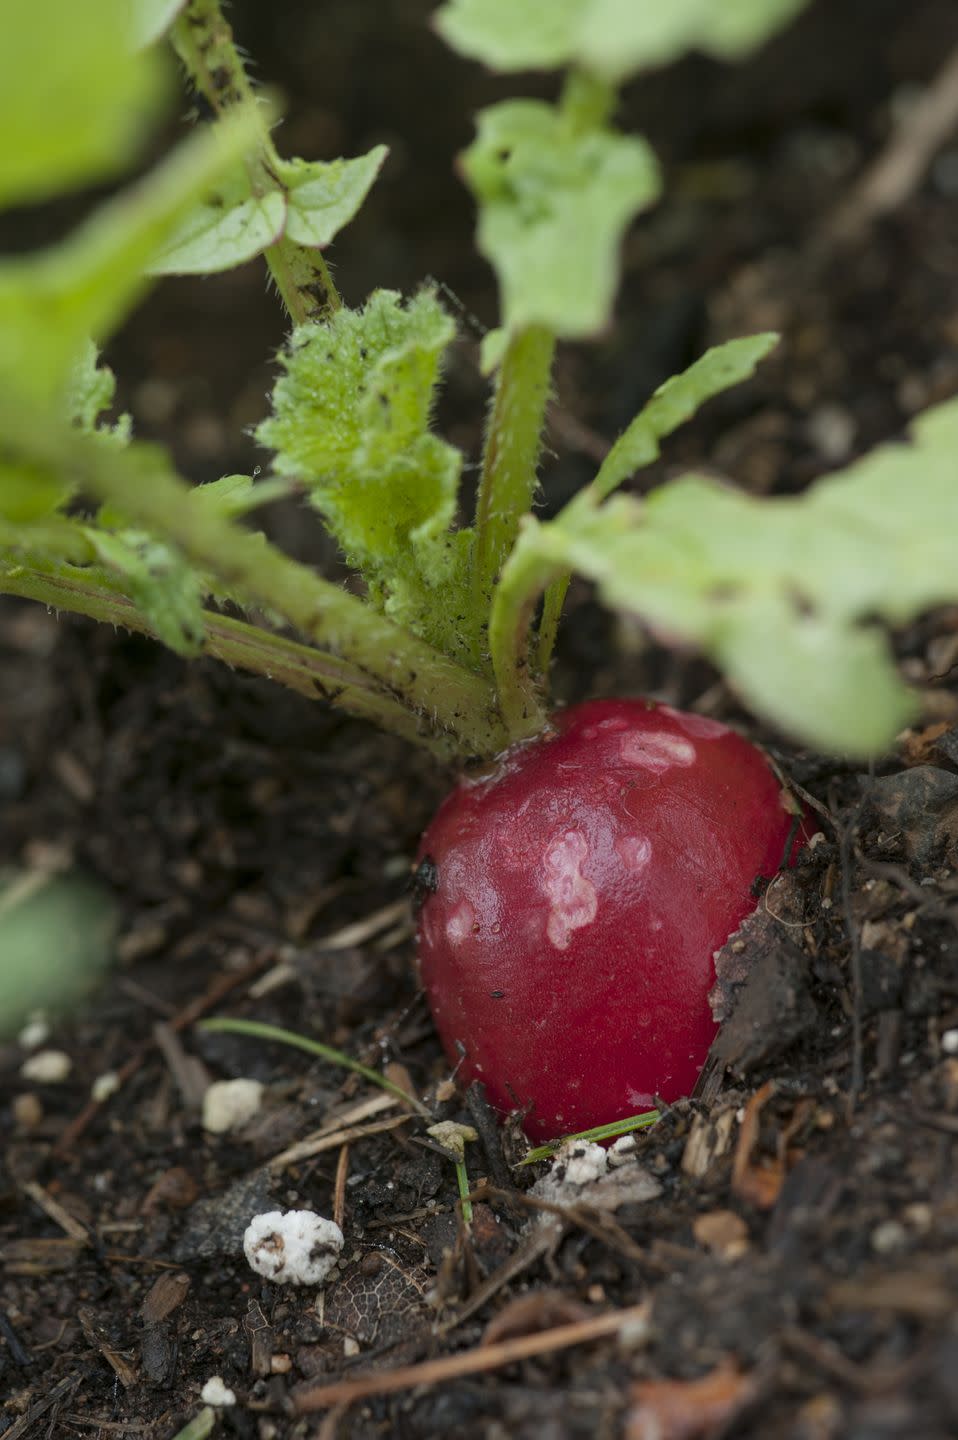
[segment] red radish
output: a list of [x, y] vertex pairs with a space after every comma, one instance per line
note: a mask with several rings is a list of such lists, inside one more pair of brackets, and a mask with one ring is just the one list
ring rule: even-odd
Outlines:
[[425, 896], [418, 923], [421, 976], [446, 1053], [463, 1083], [481, 1079], [495, 1108], [528, 1110], [523, 1127], [532, 1139], [554, 1138], [651, 1108], [656, 1093], [669, 1101], [691, 1092], [716, 1032], [707, 996], [715, 980], [713, 956], [756, 905], [755, 880], [776, 873], [783, 861], [794, 817], [784, 809], [781, 787], [762, 752], [719, 722], [641, 700], [592, 701], [558, 714], [552, 732], [507, 751], [490, 773], [462, 781], [442, 805], [422, 840], [419, 857]]

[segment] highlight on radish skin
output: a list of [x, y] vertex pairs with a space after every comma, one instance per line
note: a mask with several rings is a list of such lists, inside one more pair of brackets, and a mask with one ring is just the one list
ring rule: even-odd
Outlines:
[[463, 1085], [481, 1079], [492, 1104], [502, 1112], [521, 1109], [529, 1138], [546, 1140], [651, 1109], [656, 1095], [670, 1101], [691, 1093], [717, 1029], [707, 998], [714, 981], [714, 954], [756, 906], [755, 880], [775, 874], [784, 861], [795, 817], [786, 809], [781, 786], [762, 751], [718, 721], [640, 700], [593, 701], [559, 713], [546, 735], [507, 751], [490, 771], [462, 781], [443, 803], [421, 841], [419, 863], [430, 873], [419, 915], [418, 948], [421, 977], [444, 1048]]

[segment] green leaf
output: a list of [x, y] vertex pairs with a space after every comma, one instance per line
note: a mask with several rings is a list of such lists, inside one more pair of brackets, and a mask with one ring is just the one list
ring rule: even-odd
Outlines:
[[191, 491], [190, 501], [202, 506], [209, 506], [225, 517], [242, 516], [261, 506], [286, 497], [294, 492], [294, 487], [289, 480], [273, 479], [259, 482], [245, 475], [230, 475], [198, 486]]
[[[38, 541], [36, 522], [44, 522], [43, 533], [50, 541], [56, 537], [47, 524], [49, 517], [72, 497], [76, 488], [71, 481], [28, 458], [9, 461], [0, 460], [0, 519], [25, 527], [20, 539], [25, 546], [33, 547]], [[97, 348], [93, 341], [87, 341], [69, 374], [64, 398], [67, 416], [80, 431], [97, 436], [103, 443], [122, 446], [130, 442], [130, 416], [122, 416], [115, 426], [97, 427], [99, 416], [113, 405], [116, 381], [109, 367], [100, 365]], [[74, 522], [64, 519], [63, 524], [71, 527]]]
[[578, 65], [615, 84], [641, 69], [666, 64], [693, 48], [727, 60], [742, 58], [790, 20], [808, 0], [668, 0], [668, 4], [644, 0], [484, 0], [447, 0], [436, 16], [436, 27], [452, 47], [501, 71]]
[[0, 131], [5, 139], [0, 155], [0, 205], [40, 200], [77, 185], [113, 176], [127, 166], [139, 150], [165, 91], [164, 70], [155, 54], [134, 54], [134, 37], [128, 0], [36, 0], [29, 4], [5, 5], [0, 48]]
[[688, 420], [707, 400], [750, 377], [758, 364], [777, 344], [779, 337], [771, 332], [731, 340], [709, 350], [680, 375], [671, 378], [662, 385], [618, 439], [602, 464], [592, 487], [594, 495], [603, 499], [639, 469], [653, 462], [659, 455], [659, 442]]
[[13, 1037], [32, 1011], [41, 1009], [59, 1012], [69, 1010], [87, 994], [110, 962], [118, 917], [117, 908], [109, 893], [78, 875], [57, 875], [24, 871], [3, 874], [0, 887], [0, 1037]]
[[236, 175], [212, 197], [191, 209], [149, 268], [151, 275], [214, 274], [247, 263], [281, 238], [286, 220], [286, 199], [282, 192], [275, 190], [261, 197], [254, 197], [244, 172]]
[[193, 137], [144, 179], [101, 207], [63, 243], [36, 254], [0, 260], [0, 386], [39, 407], [61, 402], [91, 336], [100, 341], [116, 327], [146, 287], [146, 269], [185, 211], [229, 170], [250, 143], [252, 118], [232, 120]]
[[309, 163], [296, 159], [273, 165], [277, 187], [255, 196], [245, 168], [238, 168], [213, 196], [192, 209], [150, 268], [152, 274], [214, 274], [246, 263], [284, 237], [307, 247], [325, 247], [359, 210], [388, 152], [385, 146], [377, 146], [366, 155], [350, 160]]
[[910, 444], [886, 445], [797, 498], [759, 500], [706, 479], [690, 476], [660, 489], [642, 503], [618, 495], [598, 506], [585, 495], [572, 501], [553, 523], [527, 526], [508, 565], [577, 570], [595, 581], [608, 604], [637, 613], [657, 632], [675, 642], [696, 645], [715, 660], [754, 709], [797, 738], [822, 749], [867, 755], [883, 748], [905, 722], [912, 708], [876, 620], [900, 624], [935, 606], [958, 602], [958, 572], [953, 561], [958, 541], [958, 399], [926, 412], [913, 424]]
[[539, 323], [567, 339], [592, 335], [608, 321], [618, 277], [618, 247], [631, 218], [656, 200], [660, 186], [658, 167], [650, 147], [640, 139], [623, 137], [603, 128], [578, 133], [557, 110], [541, 101], [521, 100], [501, 103], [479, 113], [477, 138], [462, 158], [465, 175], [480, 204], [478, 247], [495, 267], [501, 287], [504, 325], [511, 332]]
[[456, 329], [431, 292], [424, 291], [404, 307], [398, 294], [378, 290], [361, 311], [339, 310], [327, 324], [299, 327], [282, 359], [285, 373], [274, 388], [272, 417], [258, 426], [257, 439], [276, 452], [275, 471], [301, 482], [349, 561], [363, 573], [372, 599], [384, 610], [433, 642], [461, 649], [463, 612], [458, 598], [464, 585], [468, 532], [450, 533], [456, 507], [461, 455], [430, 432], [430, 418], [445, 350]]
[[114, 374], [108, 366], [100, 364], [96, 345], [92, 340], [87, 343], [69, 375], [65, 397], [67, 416], [84, 432], [97, 435], [104, 442], [124, 446], [130, 442], [132, 430], [132, 420], [128, 414], [123, 414], [113, 426], [97, 426], [98, 417], [112, 407], [116, 388]]
[[90, 339], [84, 347], [69, 376], [66, 398], [67, 412], [81, 430], [91, 434], [96, 431], [98, 417], [112, 406], [115, 392], [115, 378], [108, 366], [99, 366], [97, 346]]
[[205, 634], [205, 620], [202, 602], [207, 589], [196, 570], [172, 547], [141, 533], [129, 530], [114, 534], [93, 526], [86, 526], [85, 533], [103, 564], [123, 576], [125, 590], [162, 642], [181, 655], [196, 656], [202, 651]]
[[533, 68], [558, 68], [570, 62], [577, 33], [589, 8], [586, 0], [480, 0], [447, 0], [435, 14], [434, 25], [449, 45], [460, 53], [479, 60], [496, 70], [511, 71]]
[[323, 247], [329, 244], [340, 230], [352, 220], [362, 205], [388, 153], [387, 146], [378, 145], [361, 157], [323, 162], [306, 162], [298, 159], [282, 162], [278, 168], [278, 174], [288, 194], [288, 210], [285, 233], [287, 238], [304, 246]]

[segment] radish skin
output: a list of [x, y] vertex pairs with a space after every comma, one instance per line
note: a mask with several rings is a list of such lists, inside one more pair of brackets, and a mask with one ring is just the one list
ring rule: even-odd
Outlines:
[[657, 1095], [669, 1102], [691, 1092], [717, 1030], [707, 998], [714, 981], [714, 954], [756, 906], [755, 880], [774, 875], [782, 865], [795, 817], [786, 809], [780, 784], [762, 751], [719, 722], [637, 699], [589, 702], [557, 714], [552, 730], [507, 752], [485, 774], [463, 780], [443, 803], [420, 843], [419, 864], [429, 866], [430, 884], [419, 912], [418, 947], [421, 978], [444, 1048], [463, 1085], [480, 1079], [498, 1111], [524, 1110], [524, 1129], [532, 1140], [550, 1139], [651, 1109]]

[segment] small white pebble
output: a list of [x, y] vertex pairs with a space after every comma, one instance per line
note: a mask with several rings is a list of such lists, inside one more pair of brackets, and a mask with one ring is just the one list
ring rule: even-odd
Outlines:
[[213, 1082], [207, 1089], [203, 1098], [202, 1122], [204, 1129], [213, 1134], [223, 1134], [240, 1128], [255, 1116], [261, 1108], [264, 1088], [262, 1083], [252, 1079], [239, 1078]]
[[877, 1225], [871, 1234], [871, 1246], [876, 1253], [882, 1255], [889, 1255], [901, 1250], [906, 1246], [908, 1238], [904, 1228], [897, 1220], [888, 1220]]
[[42, 1103], [37, 1095], [32, 1092], [25, 1092], [14, 1097], [12, 1104], [12, 1112], [15, 1123], [19, 1129], [28, 1130], [36, 1128], [42, 1121], [44, 1113]]
[[344, 1236], [338, 1225], [310, 1211], [292, 1210], [287, 1212], [273, 1211], [254, 1217], [244, 1234], [244, 1252], [248, 1262], [255, 1272], [277, 1284], [320, 1285], [336, 1263], [344, 1244]]
[[930, 1203], [918, 1201], [912, 1203], [905, 1207], [903, 1217], [907, 1224], [920, 1233], [927, 1233], [932, 1227], [934, 1220], [934, 1212]]
[[587, 1141], [573, 1141], [561, 1146], [554, 1157], [553, 1172], [556, 1179], [567, 1184], [581, 1186], [588, 1185], [606, 1173], [608, 1166], [608, 1152], [601, 1145]]
[[648, 1316], [640, 1315], [621, 1327], [617, 1335], [617, 1343], [620, 1350], [627, 1352], [637, 1350], [648, 1345], [652, 1334], [652, 1329]]
[[65, 1052], [50, 1049], [38, 1051], [26, 1059], [20, 1069], [20, 1075], [25, 1079], [36, 1083], [55, 1084], [64, 1082], [71, 1073], [72, 1061]]
[[360, 1353], [360, 1345], [354, 1337], [346, 1336], [343, 1341], [343, 1349], [344, 1357], [349, 1358], [353, 1358]]
[[806, 429], [809, 439], [821, 458], [830, 463], [838, 463], [846, 459], [853, 448], [857, 427], [854, 417], [844, 408], [834, 405], [822, 405], [809, 416]]
[[942, 1033], [940, 1042], [943, 1052], [948, 1055], [953, 1055], [958, 1054], [958, 1028], [952, 1028]]
[[91, 1098], [98, 1104], [103, 1103], [120, 1089], [120, 1077], [114, 1070], [102, 1073], [95, 1078], [91, 1087]]
[[607, 1152], [607, 1162], [609, 1168], [617, 1168], [632, 1161], [636, 1155], [636, 1140], [634, 1134], [626, 1134], [616, 1140]]
[[36, 1013], [29, 1018], [18, 1035], [18, 1043], [23, 1049], [32, 1050], [46, 1043], [50, 1036], [51, 1031], [49, 1023], [42, 1013]]
[[225, 1407], [237, 1404], [235, 1392], [227, 1386], [219, 1375], [213, 1375], [204, 1385], [200, 1394], [200, 1400], [205, 1404], [217, 1407]]

